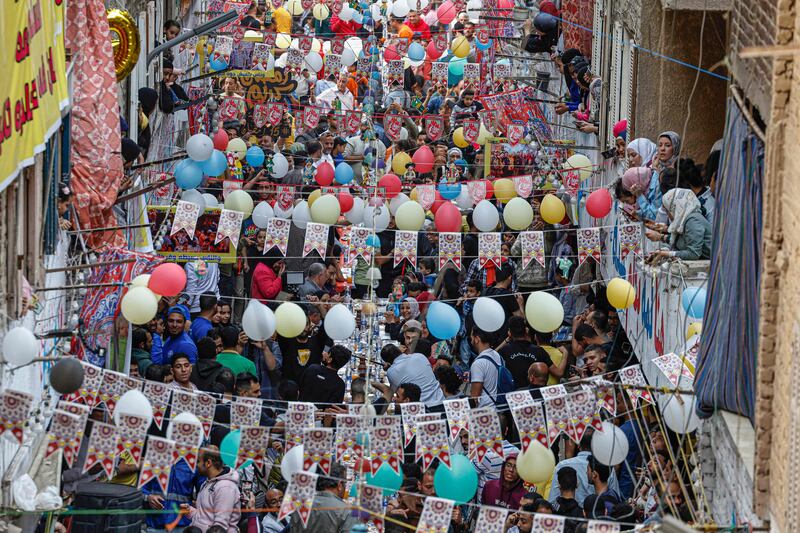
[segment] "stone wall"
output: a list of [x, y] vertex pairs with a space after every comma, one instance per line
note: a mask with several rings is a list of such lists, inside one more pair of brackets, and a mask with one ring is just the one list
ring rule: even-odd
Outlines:
[[772, 94], [772, 61], [768, 59], [740, 59], [737, 53], [742, 47], [772, 45], [776, 43], [778, 18], [777, 12], [779, 3], [774, 0], [736, 0], [730, 15], [730, 44], [732, 53], [729, 55], [731, 70], [735, 83], [743, 89], [751, 103], [756, 107], [762, 117], [769, 117]]

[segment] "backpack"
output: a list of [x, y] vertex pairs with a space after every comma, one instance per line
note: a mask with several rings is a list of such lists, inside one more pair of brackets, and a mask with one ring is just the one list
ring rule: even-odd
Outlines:
[[495, 405], [501, 406], [506, 405], [506, 393], [511, 392], [515, 389], [515, 383], [511, 372], [506, 368], [501, 359], [501, 364], [498, 365], [491, 357], [484, 355], [480, 355], [476, 360], [484, 359], [488, 361], [496, 368], [498, 373], [497, 382], [497, 398], [491, 398]]

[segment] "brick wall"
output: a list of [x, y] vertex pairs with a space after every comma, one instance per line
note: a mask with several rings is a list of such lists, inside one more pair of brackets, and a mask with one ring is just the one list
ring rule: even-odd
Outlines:
[[731, 48], [730, 61], [734, 81], [743, 89], [746, 96], [758, 109], [762, 117], [769, 116], [772, 89], [770, 81], [772, 77], [772, 62], [768, 59], [739, 59], [736, 53], [741, 47], [752, 46], [773, 45], [776, 41], [778, 20], [777, 9], [778, 2], [774, 0], [736, 0], [730, 15], [731, 32], [730, 36]]

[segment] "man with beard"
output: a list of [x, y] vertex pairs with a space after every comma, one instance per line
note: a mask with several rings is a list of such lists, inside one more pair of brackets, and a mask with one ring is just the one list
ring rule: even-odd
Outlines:
[[340, 403], [344, 401], [345, 383], [338, 374], [338, 370], [344, 367], [352, 357], [352, 352], [344, 346], [338, 345], [332, 347], [330, 351], [322, 352], [322, 364], [313, 364], [308, 366], [303, 373], [299, 383], [300, 391], [300, 401], [316, 403]]
[[169, 338], [164, 342], [162, 351], [164, 360], [169, 362], [176, 353], [185, 353], [193, 365], [197, 360], [197, 349], [195, 344], [187, 333], [185, 328], [186, 322], [189, 318], [189, 311], [182, 305], [177, 305], [170, 308], [167, 313], [167, 321], [166, 330]]

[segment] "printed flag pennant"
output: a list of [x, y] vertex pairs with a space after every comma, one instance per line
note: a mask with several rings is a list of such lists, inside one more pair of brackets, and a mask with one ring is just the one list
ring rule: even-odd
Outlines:
[[425, 410], [424, 404], [420, 402], [408, 402], [406, 403], [400, 404], [404, 433], [404, 446], [408, 446], [414, 438], [416, 434], [416, 419], [417, 415], [424, 414]]
[[453, 443], [456, 440], [462, 430], [468, 430], [468, 425], [470, 409], [469, 400], [465, 398], [451, 399], [443, 401], [447, 420], [450, 431], [450, 438]]
[[143, 393], [151, 403], [153, 410], [153, 420], [159, 429], [162, 429], [162, 425], [170, 399], [170, 390], [167, 384], [147, 380], [144, 384]]
[[317, 475], [309, 472], [294, 472], [291, 479], [278, 513], [278, 521], [280, 521], [297, 511], [304, 528], [307, 527], [310, 514], [316, 494]]
[[84, 405], [71, 402], [59, 401], [57, 408], [75, 415], [79, 417], [78, 427], [85, 429], [91, 410]]
[[509, 406], [515, 405], [520, 407], [533, 404], [535, 401], [530, 392], [526, 389], [522, 389], [524, 390], [519, 390], [510, 392], [506, 394], [506, 400]]
[[110, 415], [113, 415], [115, 409], [116, 403], [124, 393], [139, 386], [141, 382], [135, 378], [133, 378], [122, 373], [109, 370], [104, 370], [102, 374], [103, 378], [101, 384], [99, 397], [101, 402], [105, 403]]
[[265, 459], [265, 452], [268, 448], [269, 444], [269, 440], [270, 428], [261, 426], [246, 426], [241, 428], [241, 433], [239, 451], [236, 464], [237, 469], [248, 461], [253, 461], [254, 466], [260, 471], [264, 471]]
[[193, 392], [186, 390], [176, 390], [173, 391], [171, 402], [172, 407], [171, 412], [171, 418], [173, 419], [180, 414], [186, 412], [194, 414], [195, 412], [195, 404]]
[[300, 132], [306, 131], [305, 123], [306, 109], [305, 107], [300, 107], [294, 111], [296, 130]]
[[[272, 53], [272, 47], [264, 43], [255, 43], [253, 49], [251, 67], [255, 70], [268, 71], [269, 59]], [[263, 127], [263, 123], [262, 125], [257, 127]]]
[[586, 383], [582, 385], [584, 390], [591, 391], [597, 399], [598, 409], [605, 409], [611, 416], [616, 416], [616, 411], [617, 405], [614, 384], [602, 378], [602, 376], [595, 376], [590, 379], [590, 383]]
[[515, 189], [518, 195], [523, 198], [528, 198], [531, 194], [533, 190], [533, 179], [531, 175], [524, 175], [522, 176], [517, 176], [513, 178]]
[[545, 421], [544, 411], [542, 402], [535, 402], [524, 404], [512, 404], [509, 400], [509, 406], [514, 420], [520, 435], [523, 453], [527, 450], [531, 442], [535, 440], [539, 442], [545, 447], [549, 447], [548, 437], [548, 433]]
[[487, 182], [484, 180], [475, 180], [471, 181], [468, 181], [467, 184], [468, 189], [473, 205], [475, 205], [486, 198], [487, 188]]
[[[430, 422], [435, 422], [441, 420], [441, 413], [424, 413], [415, 416], [415, 436], [416, 434], [416, 426]], [[420, 461], [422, 458], [422, 450], [420, 444], [421, 442], [419, 438], [416, 438], [415, 443], [415, 461]]]
[[30, 394], [10, 389], [7, 389], [0, 394], [0, 435], [7, 431], [9, 431], [21, 446], [23, 443], [23, 428], [30, 412], [34, 397]]
[[623, 384], [628, 385], [627, 392], [632, 402], [634, 407], [638, 406], [638, 400], [640, 399], [646, 402], [655, 405], [654, 401], [650, 392], [646, 390], [635, 387], [647, 387], [640, 365], [631, 365], [620, 370], [618, 374], [620, 380]]
[[478, 111], [478, 115], [481, 121], [484, 126], [489, 132], [493, 134], [495, 132], [497, 120], [497, 110], [483, 109], [485, 110]]
[[318, 465], [323, 473], [329, 475], [333, 453], [334, 432], [333, 428], [312, 428], [303, 430], [303, 470], [309, 470], [314, 464]]
[[582, 228], [578, 230], [577, 236], [578, 250], [579, 265], [582, 265], [591, 256], [598, 264], [601, 259], [600, 228]]
[[414, 231], [397, 230], [395, 234], [394, 265], [396, 267], [404, 260], [408, 261], [415, 269], [417, 265], [417, 255], [418, 233]]
[[215, 40], [215, 47], [212, 53], [211, 58], [212, 61], [219, 61], [221, 58], [225, 63], [229, 63], [231, 54], [233, 50], [233, 38], [226, 36], [217, 36]]
[[325, 254], [328, 240], [329, 226], [326, 224], [311, 222], [306, 222], [305, 236], [303, 248], [303, 257], [307, 257], [312, 251], [316, 251], [320, 258], [325, 259]]
[[244, 214], [240, 211], [230, 210], [223, 208], [221, 211], [216, 237], [214, 242], [217, 244], [223, 241], [227, 236], [234, 248], [238, 246]]
[[510, 145], [515, 146], [520, 142], [524, 135], [524, 125], [511, 123], [506, 126], [506, 136]]
[[91, 409], [98, 403], [98, 397], [100, 388], [103, 380], [102, 376], [103, 372], [101, 368], [84, 361], [80, 361], [84, 372], [84, 378], [81, 387], [74, 393], [64, 399], [71, 401], [82, 402]]
[[388, 139], [392, 141], [398, 141], [400, 138], [403, 120], [401, 116], [397, 114], [388, 114], [384, 116], [384, 130]]
[[434, 185], [418, 185], [417, 188], [419, 204], [424, 208], [422, 209], [427, 210], [431, 208], [435, 200], [436, 189]]
[[463, 122], [463, 132], [464, 140], [470, 143], [476, 143], [480, 132], [480, 123], [478, 119], [465, 119]]
[[[365, 420], [363, 415], [359, 416], [355, 413], [346, 415], [337, 415], [336, 420], [336, 432], [335, 436], [336, 456], [336, 461], [341, 462], [348, 456], [360, 459], [363, 457], [363, 448], [360, 442], [359, 435], [363, 433], [365, 429]], [[348, 407], [354, 407], [353, 403]]]
[[418, 451], [422, 458], [423, 462], [423, 472], [429, 468], [434, 459], [438, 459], [449, 468], [451, 463], [446, 420], [437, 420], [435, 421], [416, 423], [417, 447]]
[[74, 461], [77, 457], [82, 436], [84, 431], [84, 427], [80, 425], [81, 420], [80, 416], [60, 409], [56, 409], [52, 417], [50, 429], [48, 433], [48, 443], [45, 454], [45, 459], [51, 456], [56, 450], [63, 449], [63, 457], [70, 468], [73, 466]]
[[554, 443], [562, 433], [567, 435], [572, 438], [573, 431], [571, 427], [571, 421], [569, 406], [566, 396], [558, 396], [558, 397], [546, 399], [545, 403], [548, 439], [550, 443]]
[[667, 378], [674, 387], [678, 387], [679, 382], [686, 366], [681, 357], [674, 353], [669, 353], [651, 360], [656, 366]]
[[641, 244], [641, 225], [637, 223], [618, 225], [621, 260], [625, 260], [628, 254], [641, 255], [642, 253]]
[[432, 62], [431, 65], [431, 80], [434, 85], [442, 83], [447, 83], [448, 75], [448, 63], [444, 62]]
[[147, 440], [147, 447], [139, 478], [138, 488], [140, 488], [152, 479], [156, 479], [163, 492], [166, 494], [168, 490], [169, 473], [174, 462], [175, 452], [175, 442], [167, 439], [153, 436], [149, 436]]
[[545, 399], [549, 399], [561, 397], [567, 394], [566, 386], [559, 384], [541, 388], [540, 392], [544, 400]]
[[568, 434], [576, 444], [580, 443], [587, 428], [592, 427], [598, 431], [602, 431], [602, 422], [600, 418], [597, 403], [597, 399], [594, 391], [588, 391], [584, 389], [568, 395], [567, 398], [571, 415], [570, 420], [570, 427], [566, 428]]
[[474, 531], [484, 533], [505, 533], [505, 523], [509, 510], [503, 508], [487, 506], [480, 506], [480, 510]]
[[197, 220], [200, 215], [200, 205], [191, 202], [179, 200], [177, 205], [170, 232], [170, 236], [174, 235], [183, 229], [190, 240], [194, 240], [195, 236], [195, 231]]
[[341, 72], [343, 67], [342, 55], [331, 53], [326, 55], [324, 59], [325, 63], [325, 74], [328, 76], [337, 76]]
[[370, 229], [362, 227], [354, 227], [351, 232], [351, 239], [349, 253], [351, 265], [360, 255], [365, 262], [369, 264], [371, 260], [371, 248], [367, 244], [367, 238], [373, 233]]
[[262, 403], [260, 398], [254, 398], [238, 397], [231, 405], [231, 428], [240, 428], [244, 426], [257, 426], [260, 421]]
[[140, 461], [148, 426], [147, 420], [143, 417], [127, 414], [120, 414], [117, 429], [118, 436], [117, 449], [118, 455], [124, 452], [129, 452], [136, 465], [141, 465]]
[[287, 253], [288, 241], [291, 222], [289, 219], [274, 217], [268, 220], [267, 227], [267, 235], [263, 252], [265, 254], [275, 246], [284, 257]]
[[531, 533], [561, 533], [564, 531], [565, 517], [551, 514], [541, 514], [537, 513], [533, 515], [533, 519]]
[[[304, 55], [302, 51], [296, 48], [289, 48], [286, 53], [286, 68], [291, 72], [299, 74], [303, 68], [304, 64]], [[306, 125], [311, 128], [316, 127], [316, 124], [312, 125], [307, 120]], [[306, 108], [306, 120], [308, 117], [308, 108]]]
[[383, 489], [365, 484], [361, 484], [359, 492], [361, 507], [368, 513], [367, 521], [372, 523], [379, 533], [384, 532], [384, 518], [383, 495]]
[[442, 117], [438, 116], [429, 116], [425, 118], [425, 131], [427, 136], [430, 141], [435, 141], [439, 139], [442, 135], [444, 131], [444, 122]]
[[400, 422], [395, 416], [385, 416], [383, 417], [377, 417], [375, 427], [369, 428], [369, 435], [371, 446], [372, 457], [370, 463], [373, 474], [380, 468], [382, 464], [387, 463], [395, 472], [400, 473], [400, 464], [403, 452], [402, 445], [402, 437], [400, 427]]
[[461, 251], [461, 233], [439, 233], [439, 267], [440, 271], [449, 261], [457, 268], [460, 269], [462, 264]]
[[523, 270], [527, 267], [533, 259], [543, 268], [545, 268], [545, 259], [544, 236], [542, 231], [527, 231], [519, 233], [522, 261]]
[[362, 118], [362, 113], [359, 111], [346, 111], [344, 118], [344, 124], [345, 130], [348, 134], [352, 135], [356, 134], [359, 130]]
[[621, 531], [620, 524], [616, 522], [595, 520], [589, 520], [588, 525], [586, 529], [587, 533], [617, 533]]
[[502, 458], [504, 457], [500, 424], [496, 410], [489, 407], [471, 409], [469, 417], [469, 428], [471, 444], [476, 454], [476, 459], [479, 464], [486, 452], [491, 449]]
[[296, 445], [303, 444], [303, 438], [304, 430], [314, 428], [314, 424], [316, 407], [313, 403], [297, 402], [295, 403], [290, 403], [287, 411], [286, 428], [285, 436], [286, 436], [285, 448], [287, 452]]
[[306, 106], [305, 111], [304, 122], [307, 127], [311, 129], [316, 128], [319, 123], [320, 117], [320, 109], [315, 107], [310, 106]]
[[267, 119], [271, 125], [276, 126], [281, 122], [286, 110], [286, 104], [279, 102], [271, 102], [267, 104], [266, 103]]
[[341, 55], [344, 51], [345, 41], [343, 38], [333, 38], [329, 40], [330, 46], [330, 53], [335, 54]]
[[187, 421], [175, 420], [173, 419], [169, 425], [167, 437], [175, 442], [175, 464], [182, 459], [194, 473], [199, 453], [199, 447], [203, 438], [203, 430], [201, 425]]
[[471, 86], [472, 88], [476, 88], [480, 85], [481, 77], [481, 71], [480, 73], [481, 65], [478, 63], [468, 63], [464, 65], [463, 78], [464, 86]]
[[87, 448], [87, 452], [85, 461], [82, 471], [84, 473], [88, 472], [94, 465], [99, 463], [102, 467], [107, 479], [111, 479], [113, 475], [115, 460], [117, 453], [118, 434], [116, 426], [96, 421], [92, 421], [92, 429]]
[[455, 501], [428, 496], [425, 500], [423, 509], [416, 529], [417, 533], [447, 533], [449, 530]]
[[501, 267], [502, 256], [501, 245], [501, 234], [498, 232], [481, 232], [478, 234], [479, 254], [479, 267], [484, 269], [489, 262], [493, 263], [497, 268]]
[[193, 406], [195, 414], [201, 422], [205, 437], [209, 439], [216, 406], [216, 402], [213, 396], [199, 391], [195, 393]]
[[402, 85], [404, 74], [404, 65], [402, 60], [390, 60], [386, 62], [386, 67], [384, 81], [391, 87], [397, 85]]

